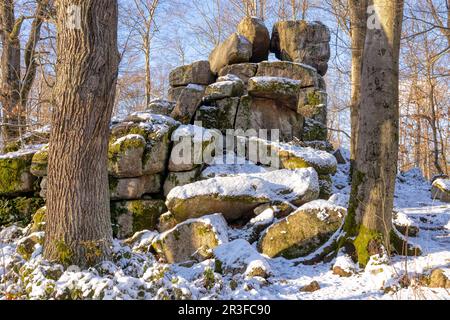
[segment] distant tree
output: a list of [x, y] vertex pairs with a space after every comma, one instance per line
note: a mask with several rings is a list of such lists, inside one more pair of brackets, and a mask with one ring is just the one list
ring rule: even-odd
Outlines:
[[[36, 0], [36, 4], [34, 14], [30, 17], [22, 15], [16, 18], [15, 11], [15, 0], [2, 0], [0, 3], [0, 39], [2, 44], [1, 67], [0, 101], [2, 105], [2, 137], [4, 142], [16, 139], [20, 136], [26, 125], [26, 106], [29, 94], [36, 76], [37, 66], [36, 47], [40, 38], [42, 22], [47, 18], [47, 10], [50, 0]], [[32, 19], [31, 28], [27, 42], [23, 49], [25, 66], [21, 68], [21, 57], [22, 51], [20, 39], [21, 28], [23, 23], [26, 19]]]
[[82, 266], [91, 266], [109, 257], [112, 238], [107, 166], [107, 152], [110, 120], [115, 98], [115, 89], [118, 73], [119, 55], [117, 47], [118, 7], [116, 0], [59, 0], [57, 6], [57, 76], [55, 88], [55, 109], [52, 116], [52, 127], [49, 150], [47, 209], [44, 249], [44, 257], [49, 260]]

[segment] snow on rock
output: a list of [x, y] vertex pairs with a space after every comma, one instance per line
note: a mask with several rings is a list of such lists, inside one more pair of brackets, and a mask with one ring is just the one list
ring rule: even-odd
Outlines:
[[255, 276], [266, 277], [271, 273], [270, 265], [264, 257], [256, 251], [256, 249], [243, 239], [238, 239], [217, 247], [213, 251], [216, 262], [223, 273], [230, 273], [234, 274], [239, 273], [243, 273], [248, 276], [253, 277]]
[[213, 135], [210, 130], [194, 125], [189, 124], [187, 125], [181, 125], [173, 132], [171, 140], [174, 141], [178, 141], [181, 139], [189, 138], [195, 143], [200, 143], [212, 140], [213, 139]]
[[239, 157], [234, 153], [229, 153], [222, 156], [215, 157], [208, 167], [201, 172], [201, 178], [206, 179], [221, 176], [228, 176], [244, 174], [248, 174], [263, 173], [268, 171], [264, 168], [257, 165], [251, 161], [247, 160], [243, 157]]
[[205, 260], [211, 256], [211, 250], [220, 244], [228, 242], [227, 224], [221, 214], [214, 214], [205, 216], [201, 218], [187, 220], [177, 225], [173, 228], [161, 234], [153, 239], [152, 246], [159, 256], [169, 263], [178, 263], [190, 260]]
[[323, 200], [316, 200], [302, 206], [297, 210], [285, 218], [273, 224], [264, 231], [258, 243], [258, 248], [260, 252], [270, 257], [282, 256], [288, 259], [292, 259], [306, 256], [314, 251], [327, 241], [337, 230], [341, 225], [346, 213], [346, 209]]
[[319, 191], [318, 176], [313, 168], [292, 170], [278, 170], [270, 172], [257, 174], [240, 175], [229, 177], [215, 177], [172, 189], [167, 196], [166, 204], [170, 212], [174, 214], [177, 221], [183, 221], [189, 218], [197, 217], [216, 212], [221, 212], [229, 222], [252, 214], [252, 210], [260, 204], [277, 201], [288, 202], [298, 205], [317, 199]]
[[330, 153], [308, 147], [301, 147], [285, 143], [267, 141], [256, 137], [253, 137], [249, 140], [254, 143], [258, 143], [259, 147], [271, 148], [271, 152], [277, 155], [281, 164], [281, 167], [287, 169], [294, 169], [312, 167], [321, 175], [332, 174], [336, 172], [337, 166], [336, 158]]
[[438, 199], [439, 199], [444, 202], [450, 202], [450, 179], [445, 179], [439, 178], [434, 181], [432, 185], [432, 194], [433, 198]]

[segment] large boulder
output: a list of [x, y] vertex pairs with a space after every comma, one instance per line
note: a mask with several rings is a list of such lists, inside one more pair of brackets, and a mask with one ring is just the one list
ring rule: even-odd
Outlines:
[[135, 200], [131, 201], [127, 201], [111, 202], [111, 217], [115, 234], [120, 239], [124, 239], [131, 236], [138, 231], [147, 230], [156, 230], [159, 217], [167, 210], [163, 200]]
[[325, 25], [319, 22], [293, 21], [280, 21], [275, 24], [273, 28], [271, 43], [271, 51], [275, 53], [276, 57], [281, 60], [303, 63], [316, 68], [321, 75], [325, 75], [328, 69], [328, 61], [330, 58], [330, 31]]
[[119, 139], [131, 134], [137, 134], [142, 136], [145, 140], [144, 152], [142, 159], [142, 175], [150, 175], [164, 172], [169, 155], [170, 136], [175, 129], [180, 123], [167, 116], [143, 112], [130, 114], [125, 121], [114, 125], [111, 130], [110, 145], [115, 143]]
[[243, 274], [250, 277], [254, 277], [257, 276], [265, 278], [269, 276], [271, 272], [270, 266], [266, 259], [252, 246], [246, 241], [242, 239], [239, 239], [220, 245], [213, 250], [215, 261], [216, 271], [225, 274]]
[[440, 178], [434, 181], [432, 185], [431, 191], [433, 199], [438, 199], [444, 202], [450, 202], [450, 179], [446, 179]]
[[240, 97], [230, 97], [232, 98], [227, 98], [213, 101], [207, 105], [202, 105], [197, 111], [195, 119], [197, 121], [201, 121], [203, 127], [209, 129], [215, 129], [220, 130], [224, 135], [227, 129], [234, 129], [235, 120], [240, 100]]
[[240, 63], [249, 62], [252, 55], [252, 43], [248, 39], [238, 33], [234, 33], [215, 48], [211, 53], [209, 57], [210, 66], [213, 73], [216, 74], [225, 66]]
[[237, 32], [242, 35], [249, 40], [252, 44], [252, 55], [249, 61], [257, 63], [268, 59], [269, 52], [270, 46], [270, 35], [268, 30], [264, 23], [264, 21], [258, 18], [254, 17], [246, 17], [238, 24], [237, 28]]
[[311, 87], [320, 88], [320, 77], [316, 70], [312, 67], [304, 64], [285, 61], [274, 61], [272, 62], [261, 62], [258, 66], [256, 76], [277, 77], [282, 77], [300, 81], [300, 87], [302, 88]]
[[219, 245], [228, 242], [227, 224], [221, 214], [214, 214], [195, 219], [191, 219], [177, 225], [173, 228], [161, 234], [153, 240], [152, 246], [159, 256], [169, 263], [178, 263], [190, 260], [202, 260], [212, 257], [212, 250]]
[[281, 256], [290, 259], [306, 256], [317, 249], [328, 240], [331, 236], [341, 225], [347, 210], [324, 200], [316, 200], [304, 205], [287, 217], [277, 222], [266, 229], [258, 242], [258, 248], [260, 252], [270, 257], [276, 257]]
[[206, 88], [205, 92], [205, 96], [203, 97], [203, 101], [206, 102], [217, 100], [225, 98], [235, 97], [239, 97], [243, 95], [244, 91], [244, 84], [242, 80], [236, 76], [232, 75], [228, 75], [221, 77], [219, 77], [217, 82], [210, 85]]
[[210, 69], [210, 65], [208, 61], [198, 61], [191, 64], [183, 66], [178, 67], [170, 72], [169, 77], [169, 82], [172, 87], [186, 86], [190, 84], [208, 85], [214, 82], [215, 78]]
[[185, 88], [182, 91], [170, 116], [184, 124], [190, 123], [197, 109], [201, 103], [206, 87], [201, 85], [194, 84], [190, 84]]
[[235, 64], [226, 66], [222, 68], [219, 72], [219, 77], [225, 76], [229, 74], [235, 75], [243, 81], [245, 85], [248, 83], [248, 80], [256, 75], [258, 64], [254, 63], [238, 63], [240, 64]]
[[177, 102], [182, 92], [187, 86], [181, 86], [177, 87], [170, 87], [168, 90], [168, 100], [172, 102]]
[[248, 86], [248, 94], [253, 97], [277, 100], [276, 101], [280, 104], [297, 112], [298, 96], [300, 88], [300, 81], [287, 78], [279, 77], [254, 77], [249, 79]]
[[276, 159], [279, 160], [281, 167], [287, 169], [295, 169], [312, 167], [321, 175], [335, 174], [337, 167], [337, 160], [333, 155], [325, 151], [314, 149], [310, 147], [302, 147], [291, 144], [267, 141], [253, 136], [250, 140], [259, 144], [260, 148], [270, 148], [273, 153], [277, 155]]
[[158, 194], [161, 190], [161, 174], [156, 174], [154, 175], [147, 175], [139, 177], [131, 178], [119, 178], [110, 177], [109, 182], [110, 196], [112, 200], [128, 200], [139, 199], [145, 194]]
[[317, 199], [319, 194], [318, 176], [315, 170], [311, 168], [295, 170], [279, 170], [265, 173], [233, 176], [229, 177], [217, 177], [192, 183], [181, 187], [174, 188], [167, 196], [166, 204], [169, 210], [179, 222], [191, 218], [199, 217], [208, 214], [218, 212], [222, 213], [228, 222], [253, 215], [253, 209], [262, 203], [281, 202], [288, 202], [298, 205]]
[[34, 184], [35, 178], [30, 171], [33, 155], [38, 151], [35, 149], [28, 149], [24, 150], [21, 150], [0, 155], [0, 196], [15, 196], [34, 191]]
[[279, 138], [283, 141], [292, 141], [294, 137], [300, 138], [302, 134], [304, 119], [301, 115], [289, 108], [288, 108], [276, 99], [270, 99], [254, 97], [245, 94], [241, 99], [236, 117], [235, 128], [246, 131], [251, 130], [267, 129], [268, 130], [275, 129], [279, 130], [280, 135]]
[[109, 145], [108, 156], [108, 170], [111, 175], [121, 178], [124, 177], [138, 177], [143, 175], [142, 167], [144, 150], [146, 143], [146, 141], [144, 137], [138, 134], [130, 134], [118, 139]]

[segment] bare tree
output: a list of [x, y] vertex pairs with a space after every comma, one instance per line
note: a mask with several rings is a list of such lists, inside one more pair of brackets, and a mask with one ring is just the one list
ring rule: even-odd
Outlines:
[[[15, 2], [11, 0], [0, 1], [0, 37], [2, 44], [1, 67], [1, 88], [0, 101], [2, 104], [3, 124], [2, 131], [3, 141], [6, 142], [15, 139], [20, 136], [26, 123], [26, 105], [31, 88], [36, 75], [37, 64], [36, 61], [36, 47], [40, 37], [42, 23], [46, 17], [49, 0], [36, 0], [36, 7], [33, 16], [26, 16], [22, 15], [16, 18], [15, 13]], [[20, 36], [22, 25], [26, 19], [33, 19], [29, 36], [24, 49], [24, 58], [25, 66], [23, 71], [21, 67], [21, 49]]]

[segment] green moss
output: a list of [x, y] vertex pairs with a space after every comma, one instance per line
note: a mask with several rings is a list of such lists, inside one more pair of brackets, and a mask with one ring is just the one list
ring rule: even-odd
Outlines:
[[363, 182], [365, 178], [365, 174], [357, 170], [354, 170], [350, 196], [348, 208], [343, 229], [347, 237], [355, 237], [358, 232], [359, 226], [356, 221], [356, 211], [359, 205], [360, 201], [358, 197], [359, 191], [359, 187]]
[[215, 284], [215, 278], [214, 271], [210, 268], [206, 268], [204, 271], [203, 275], [204, 277], [204, 287], [209, 290], [213, 288]]
[[358, 259], [359, 264], [362, 266], [366, 266], [368, 262], [371, 255], [369, 246], [372, 246], [373, 242], [377, 243], [377, 247], [383, 245], [383, 234], [375, 230], [370, 230], [362, 224], [359, 228], [358, 234], [356, 238], [353, 243], [355, 248]]
[[68, 245], [66, 244], [64, 240], [61, 240], [56, 242], [56, 247], [58, 259], [57, 257], [57, 261], [66, 266], [70, 265], [72, 263], [73, 255], [72, 251]]
[[23, 174], [29, 171], [31, 164], [32, 154], [27, 154], [16, 157], [6, 158], [0, 159], [0, 195], [13, 195], [22, 192], [23, 185], [22, 178]]
[[319, 105], [321, 102], [320, 94], [319, 93], [315, 91], [312, 91], [307, 93], [307, 99], [308, 105], [315, 106]]
[[136, 232], [144, 230], [155, 230], [157, 226], [159, 217], [167, 210], [164, 201], [160, 200], [144, 201], [140, 200], [136, 200], [131, 202], [129, 209], [133, 215], [133, 231]]
[[44, 231], [44, 227], [46, 214], [46, 207], [41, 207], [43, 208], [38, 209], [33, 216], [32, 222], [32, 226], [30, 231], [31, 233], [35, 232]]

